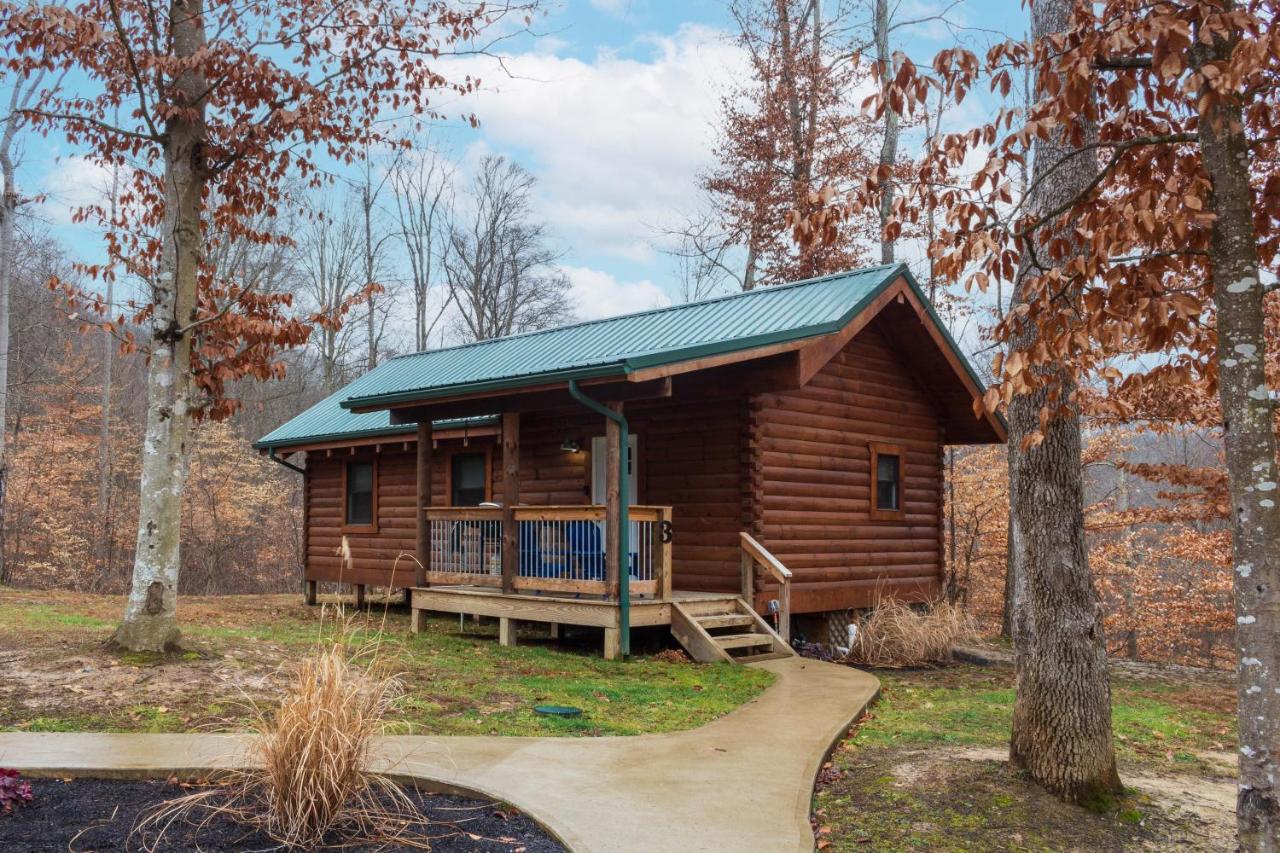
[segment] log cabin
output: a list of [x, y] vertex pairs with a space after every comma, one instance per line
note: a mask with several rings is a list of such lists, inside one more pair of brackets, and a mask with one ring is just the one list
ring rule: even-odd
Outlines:
[[398, 357], [385, 362], [256, 442], [258, 449], [305, 477], [305, 584], [311, 602], [319, 582], [341, 583], [407, 589], [416, 630], [428, 611], [497, 617], [501, 643], [514, 642], [518, 622], [601, 628], [606, 658], [628, 654], [631, 627], [665, 625], [697, 660], [742, 660], [789, 654], [793, 620], [840, 619], [887, 596], [914, 603], [940, 594], [943, 569], [943, 451], [948, 445], [1003, 442], [1006, 428], [998, 417], [974, 410], [985, 389], [905, 266], [891, 264], [622, 316]]

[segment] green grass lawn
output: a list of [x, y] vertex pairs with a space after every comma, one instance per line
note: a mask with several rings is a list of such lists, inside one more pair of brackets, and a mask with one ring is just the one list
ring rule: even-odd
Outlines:
[[[100, 648], [113, 629], [122, 598], [0, 589], [0, 660], [8, 660], [15, 676], [0, 684], [0, 728], [39, 731], [180, 731], [243, 728], [248, 718], [248, 700], [269, 706], [286, 678], [288, 663], [333, 637], [333, 619], [321, 624], [319, 608], [302, 607], [297, 596], [186, 598], [180, 605], [187, 652], [174, 656], [112, 655]], [[627, 735], [678, 730], [705, 724], [759, 694], [774, 678], [766, 671], [730, 665], [699, 665], [665, 661], [643, 653], [628, 661], [604, 661], [599, 655], [599, 638], [591, 633], [559, 643], [527, 635], [514, 649], [497, 646], [494, 626], [444, 617], [431, 619], [424, 634], [411, 635], [406, 612], [374, 608], [356, 620], [352, 642], [368, 656], [375, 649], [381, 670], [397, 675], [405, 685], [390, 732], [435, 735]], [[567, 705], [583, 709], [579, 718], [537, 716], [534, 704]]]
[[[823, 769], [813, 802], [822, 849], [830, 851], [895, 850], [965, 851], [1003, 850], [1219, 849], [1221, 827], [1208, 827], [1199, 818], [1133, 788], [1107, 807], [1092, 811], [1058, 802], [1002, 760], [1008, 743], [1014, 697], [1011, 668], [959, 665], [936, 670], [877, 671], [884, 692]], [[1113, 729], [1122, 778], [1155, 777], [1173, 780], [1172, 788], [1192, 790], [1201, 785], [1225, 786], [1228, 801], [1233, 789], [1221, 763], [1208, 760], [1211, 754], [1234, 750], [1234, 694], [1228, 683], [1191, 683], [1172, 676], [1139, 680], [1113, 678]]]
[[[864, 724], [857, 728], [853, 743], [871, 746], [894, 746], [939, 744], [969, 746], [1007, 746], [1014, 699], [1011, 670], [1007, 667], [985, 668], [964, 665], [929, 671], [879, 672], [883, 691]], [[1235, 715], [1231, 690], [1206, 691], [1203, 686], [1162, 681], [1137, 681], [1114, 678], [1112, 720], [1118, 760], [1140, 762], [1195, 761], [1198, 751], [1234, 749]]]

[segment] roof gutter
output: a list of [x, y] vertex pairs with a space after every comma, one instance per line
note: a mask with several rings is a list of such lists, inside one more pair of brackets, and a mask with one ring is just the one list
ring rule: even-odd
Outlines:
[[268, 455], [270, 460], [300, 474], [306, 475], [306, 469], [296, 465], [277, 455], [276, 448], [271, 446]]
[[616, 557], [619, 568], [620, 651], [624, 659], [630, 656], [630, 577], [629, 506], [630, 496], [628, 470], [629, 427], [626, 419], [622, 414], [583, 394], [574, 379], [569, 379], [568, 390], [573, 398], [588, 408], [602, 415], [619, 426], [618, 439], [620, 445], [618, 449], [620, 494], [619, 503], [619, 545]]

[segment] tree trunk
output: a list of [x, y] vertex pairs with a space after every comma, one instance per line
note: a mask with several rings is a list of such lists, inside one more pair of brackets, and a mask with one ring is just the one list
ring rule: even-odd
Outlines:
[[[889, 42], [890, 15], [888, 8], [888, 0], [875, 0], [873, 29], [877, 58], [880, 68], [880, 80], [883, 87], [887, 87], [893, 80]], [[881, 261], [886, 264], [893, 263], [895, 258], [894, 241], [884, 236], [884, 230], [891, 217], [895, 193], [895, 185], [891, 174], [882, 181], [879, 211], [879, 221], [881, 232]], [[880, 167], [892, 170], [896, 162], [900, 131], [900, 116], [886, 105], [884, 113], [884, 126], [882, 144], [879, 160]]]
[[[204, 246], [201, 217], [203, 188], [206, 180], [201, 151], [205, 135], [203, 93], [208, 89], [201, 75], [188, 71], [179, 76], [176, 89], [189, 106], [167, 122], [164, 149], [165, 210], [162, 225], [162, 258], [156, 282], [147, 386], [148, 402], [140, 485], [138, 529], [132, 584], [124, 617], [111, 642], [114, 646], [134, 651], [163, 651], [176, 646], [180, 638], [176, 609], [180, 554], [181, 511], [187, 464], [186, 442], [191, 412], [191, 376], [192, 330], [188, 327], [196, 317], [196, 293]], [[188, 57], [205, 46], [201, 0], [173, 0], [168, 17], [175, 57]]]
[[[1213, 280], [1218, 338], [1217, 354], [1229, 489], [1233, 510], [1232, 523], [1238, 669], [1239, 782], [1237, 804], [1237, 833], [1242, 851], [1274, 851], [1280, 848], [1280, 657], [1280, 516], [1273, 398], [1265, 376], [1264, 286], [1261, 282], [1253, 220], [1254, 201], [1250, 181], [1250, 158], [1240, 104], [1234, 97], [1205, 94], [1210, 106], [1201, 116], [1198, 131], [1204, 164], [1212, 185], [1213, 224], [1209, 262]], [[1230, 57], [1236, 40], [1216, 39], [1209, 50], [1211, 57], [1225, 61]]]
[[[1111, 725], [1111, 699], [1101, 611], [1088, 566], [1084, 526], [1081, 439], [1078, 406], [1069, 398], [1075, 387], [1066, 371], [1047, 366], [1039, 376], [1061, 392], [1062, 407], [1042, 426], [1038, 414], [1049, 401], [1047, 388], [1014, 397], [1009, 407], [1010, 481], [1014, 527], [1011, 548], [1016, 550], [1014, 585], [1025, 584], [1025, 603], [1015, 595], [1016, 693], [1010, 748], [1010, 763], [1028, 771], [1035, 780], [1062, 799], [1083, 804], [1105, 803], [1122, 790], [1115, 763]], [[1036, 142], [1030, 208], [1042, 212], [1079, 195], [1097, 169], [1089, 155], [1078, 156], [1066, 168], [1053, 168], [1076, 152], [1065, 139], [1056, 136]], [[1032, 36], [1040, 41], [1069, 27], [1072, 0], [1040, 0], [1032, 5]], [[1015, 349], [1024, 350], [1036, 339], [1035, 327], [1028, 322], [1014, 340]], [[1039, 429], [1043, 440], [1022, 444]], [[1038, 274], [1027, 261], [1022, 276]], [[1086, 126], [1086, 141], [1096, 136], [1096, 129]]]
[[[98, 456], [98, 495], [97, 502], [100, 543], [100, 582], [109, 581], [113, 573], [114, 533], [110, 517], [111, 483], [111, 445], [110, 441], [113, 371], [114, 364], [115, 342], [112, 333], [104, 329], [102, 333], [103, 349], [102, 384], [100, 404], [101, 410]], [[117, 210], [118, 186], [119, 180], [118, 169], [113, 168], [110, 205], [110, 221], [115, 221]], [[107, 278], [105, 299], [107, 307], [107, 318], [109, 321], [114, 310], [114, 275]], [[118, 109], [114, 123], [119, 124]]]
[[[364, 260], [365, 286], [373, 284], [375, 261], [371, 216], [371, 212], [374, 201], [369, 183], [369, 179], [366, 174], [366, 182], [362, 188], [362, 202], [364, 237]], [[366, 366], [368, 370], [373, 370], [377, 365], [376, 303], [374, 294], [370, 293], [368, 299], [367, 334], [368, 338]], [[369, 167], [366, 153], [366, 169]]]
[[19, 202], [14, 180], [14, 168], [10, 152], [16, 120], [11, 115], [6, 123], [3, 139], [0, 143], [0, 176], [3, 180], [3, 189], [0, 198], [0, 586], [10, 581], [11, 570], [6, 556], [7, 440], [7, 411], [10, 335], [10, 293], [15, 229], [14, 222]]

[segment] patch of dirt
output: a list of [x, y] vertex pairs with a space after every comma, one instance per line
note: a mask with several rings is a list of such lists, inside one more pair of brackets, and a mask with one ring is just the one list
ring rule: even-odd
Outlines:
[[[0, 657], [6, 677], [0, 680], [0, 727], [56, 728], [68, 722], [85, 721], [96, 727], [168, 730], [196, 727], [224, 727], [245, 714], [251, 701], [269, 700], [277, 694], [287, 675], [279, 663], [290, 659], [285, 647], [229, 633], [226, 638], [188, 640], [192, 649], [184, 654], [157, 656], [117, 654], [103, 647], [111, 631], [92, 620], [116, 620], [119, 601], [105, 596], [83, 596], [78, 607], [63, 599], [68, 594], [50, 591], [4, 591], [0, 596]], [[235, 630], [286, 620], [317, 621], [316, 609], [304, 610], [296, 596], [242, 597], [210, 599], [185, 598], [181, 617], [188, 624]], [[35, 609], [57, 604], [59, 613], [46, 625]], [[85, 625], [62, 617], [69, 613], [87, 620]]]
[[1098, 814], [1060, 802], [1008, 766], [1004, 749], [968, 747], [892, 748], [861, 748], [845, 745], [821, 775], [816, 793], [815, 825], [825, 850], [844, 850], [921, 848], [943, 851], [1039, 849], [1095, 851], [1124, 850], [1170, 850], [1221, 851], [1233, 849], [1234, 819], [1234, 784], [1231, 780], [1155, 774], [1150, 768], [1121, 769], [1129, 792], [1112, 813]]

